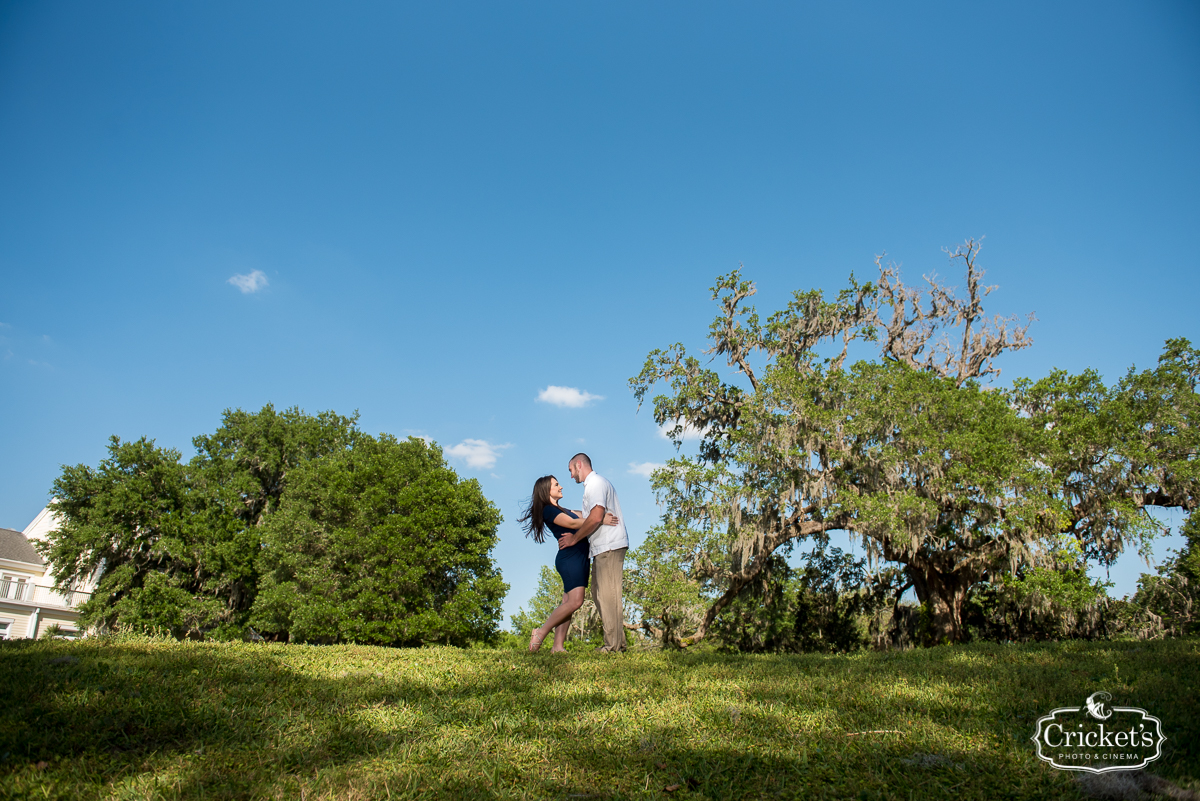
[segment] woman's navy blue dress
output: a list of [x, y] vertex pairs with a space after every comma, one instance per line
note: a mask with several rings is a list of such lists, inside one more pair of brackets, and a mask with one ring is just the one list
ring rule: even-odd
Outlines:
[[[585, 538], [574, 545], [559, 550], [555, 562], [555, 566], [563, 580], [565, 593], [577, 587], [587, 587], [590, 569], [588, 540]], [[559, 514], [566, 514], [572, 518], [579, 518], [572, 512], [553, 505], [546, 505], [543, 509], [543, 520], [557, 541], [564, 535], [574, 533], [571, 529], [557, 525], [552, 522]]]

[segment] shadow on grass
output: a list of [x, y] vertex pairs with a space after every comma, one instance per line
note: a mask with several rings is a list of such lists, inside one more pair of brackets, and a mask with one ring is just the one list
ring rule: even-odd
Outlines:
[[1200, 682], [1196, 640], [1143, 644], [1080, 643], [1040, 646], [974, 646], [842, 657], [696, 654], [530, 657], [512, 651], [476, 651], [86, 640], [74, 643], [20, 641], [0, 644], [0, 785], [5, 793], [67, 798], [106, 797], [172, 798], [639, 797], [706, 798], [781, 797], [810, 798], [1038, 798], [1076, 794], [1069, 777], [1033, 759], [1030, 737], [1035, 719], [1056, 706], [1073, 705], [1100, 688], [1161, 718], [1170, 741], [1156, 772], [1185, 785], [1195, 783], [1200, 715], [1194, 689]]

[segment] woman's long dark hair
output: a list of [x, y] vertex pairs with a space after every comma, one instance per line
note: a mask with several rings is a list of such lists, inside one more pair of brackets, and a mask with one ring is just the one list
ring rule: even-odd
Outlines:
[[541, 544], [545, 540], [543, 512], [545, 505], [555, 505], [550, 496], [551, 481], [555, 479], [551, 474], [538, 478], [535, 482], [529, 506], [525, 512], [518, 518], [526, 532], [526, 536], [532, 536], [535, 542]]

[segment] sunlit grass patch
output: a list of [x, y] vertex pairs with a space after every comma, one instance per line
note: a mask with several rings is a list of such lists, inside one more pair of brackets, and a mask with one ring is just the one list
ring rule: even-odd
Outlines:
[[536, 655], [501, 649], [318, 647], [109, 639], [4, 643], [0, 649], [0, 796], [54, 798], [649, 798], [722, 798], [1010, 798], [1078, 797], [1073, 779], [1035, 759], [1030, 738], [1035, 720], [1056, 706], [1073, 705], [1099, 689], [1160, 716], [1170, 740], [1154, 771], [1188, 787], [1197, 783], [1200, 640], [1017, 646], [978, 645], [847, 656], [729, 656], [710, 652]]

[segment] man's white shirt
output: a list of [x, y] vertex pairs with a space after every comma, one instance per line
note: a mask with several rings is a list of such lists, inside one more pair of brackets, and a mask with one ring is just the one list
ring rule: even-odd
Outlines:
[[610, 482], [595, 472], [591, 472], [585, 479], [582, 506], [583, 516], [587, 517], [593, 507], [599, 505], [619, 518], [619, 522], [616, 526], [601, 525], [589, 538], [589, 558], [593, 558], [601, 553], [622, 548], [628, 548], [629, 540], [617, 493]]

